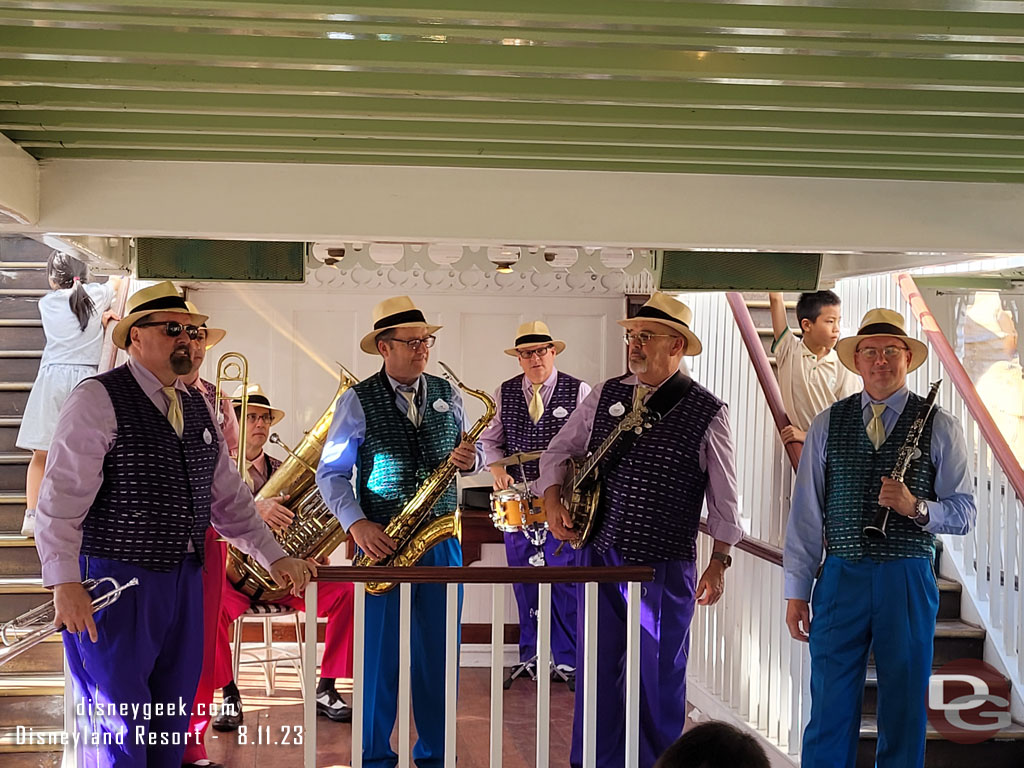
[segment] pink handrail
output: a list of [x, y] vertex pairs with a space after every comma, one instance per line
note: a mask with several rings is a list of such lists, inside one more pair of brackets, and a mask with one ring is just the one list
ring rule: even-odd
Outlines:
[[[755, 370], [759, 382], [778, 430], [780, 431], [791, 423], [785, 411], [780, 389], [743, 297], [740, 293], [728, 292], [726, 297]], [[783, 445], [794, 469], [798, 467], [802, 450], [802, 443], [792, 442]]]
[[897, 278], [901, 291], [911, 307], [925, 335], [964, 402], [1018, 498], [1024, 501], [1024, 470], [980, 397], [974, 385], [949, 342], [941, 330], [913, 278], [908, 273], [900, 273]]
[[[116, 366], [118, 349], [113, 342], [112, 335], [114, 324], [113, 321], [104, 332], [103, 344], [98, 368], [98, 372], [102, 373]], [[121, 281], [117, 294], [111, 307], [119, 317], [123, 317], [128, 298], [131, 292], [131, 277], [125, 277]]]

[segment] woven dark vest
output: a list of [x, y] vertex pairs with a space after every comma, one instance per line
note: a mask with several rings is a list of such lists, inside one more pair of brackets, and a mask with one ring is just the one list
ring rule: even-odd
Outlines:
[[[263, 455], [265, 461], [264, 474], [268, 482], [273, 473], [280, 467], [283, 462], [265, 453]], [[265, 482], [258, 487], [253, 487], [253, 493], [256, 494], [260, 491]]]
[[[873, 520], [881, 487], [881, 477], [890, 473], [895, 465], [898, 453], [925, 399], [911, 393], [902, 413], [882, 446], [876, 452], [866, 433], [860, 392], [834, 404], [830, 409], [825, 471], [825, 532], [828, 554], [854, 561], [867, 557], [877, 561], [904, 558], [934, 558], [934, 537], [912, 521], [896, 513], [890, 515], [887, 527], [887, 538], [881, 540], [871, 539], [864, 535], [863, 528]], [[934, 414], [927, 424], [918, 446], [922, 455], [912, 463], [904, 478], [905, 484], [916, 497], [935, 501], [935, 468], [929, 458]]]
[[117, 420], [115, 443], [104, 459], [102, 484], [83, 524], [81, 554], [122, 561], [156, 571], [171, 571], [184, 559], [190, 539], [198, 561], [203, 562], [204, 537], [210, 521], [211, 487], [220, 444], [204, 398], [199, 393], [181, 394], [185, 433], [180, 440], [168, 421], [142, 390], [126, 364], [97, 376], [109, 394]]
[[[358, 452], [357, 500], [366, 517], [374, 522], [385, 524], [400, 511], [426, 477], [449, 456], [461, 439], [462, 426], [455, 418], [451, 385], [443, 379], [425, 374], [426, 395], [420, 411], [423, 417], [418, 428], [396, 406], [394, 393], [385, 383], [383, 371], [354, 386], [366, 419], [366, 433]], [[455, 511], [457, 501], [456, 486], [454, 481], [430, 513], [435, 517]], [[449, 409], [441, 412], [434, 407], [438, 401], [445, 403]]]
[[[685, 396], [667, 416], [638, 438], [626, 456], [605, 475], [601, 511], [593, 545], [599, 553], [614, 547], [624, 559], [637, 562], [659, 562], [673, 560], [692, 562], [696, 560], [696, 540], [708, 477], [699, 462], [700, 447], [709, 424], [725, 403], [694, 381]], [[604, 382], [588, 449], [594, 451], [622, 417], [610, 415], [609, 410], [617, 402], [629, 411], [635, 387], [621, 383], [626, 376]]]
[[[581, 381], [559, 371], [554, 390], [540, 420], [534, 425], [529, 414], [528, 406], [523, 394], [523, 381], [525, 373], [504, 382], [501, 388], [501, 420], [504, 431], [506, 456], [516, 453], [545, 450], [576, 407]], [[527, 481], [535, 481], [539, 475], [539, 459], [522, 465]], [[509, 474], [518, 482], [522, 481], [519, 466], [508, 466]], [[565, 415], [559, 418], [553, 414], [559, 407], [565, 411]]]

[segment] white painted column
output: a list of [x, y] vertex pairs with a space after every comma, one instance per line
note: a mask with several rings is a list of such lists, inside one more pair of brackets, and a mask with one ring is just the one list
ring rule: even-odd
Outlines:
[[318, 629], [317, 623], [318, 583], [313, 581], [307, 585], [305, 593], [305, 642], [302, 646], [302, 661], [303, 679], [302, 683], [304, 712], [303, 744], [304, 768], [315, 768], [316, 764], [317, 733], [316, 714], [317, 647]]
[[500, 768], [502, 764], [503, 707], [504, 645], [505, 584], [493, 584], [492, 589], [492, 646], [490, 712], [490, 768]]
[[583, 744], [582, 755], [584, 768], [596, 768], [596, 722], [597, 686], [597, 642], [598, 624], [597, 619], [598, 583], [587, 583], [585, 587], [584, 616], [584, 640], [585, 648], [584, 661]]
[[550, 748], [550, 698], [551, 676], [548, 672], [551, 659], [550, 634], [551, 622], [551, 600], [552, 584], [541, 582], [538, 586], [538, 596], [537, 665], [537, 713], [536, 736], [536, 768], [548, 768]]
[[364, 709], [364, 696], [365, 630], [365, 605], [366, 595], [365, 586], [362, 582], [354, 584], [353, 605], [353, 672], [352, 703], [353, 715], [351, 727], [351, 768], [362, 768], [362, 745]]
[[449, 583], [446, 588], [446, 635], [445, 658], [445, 768], [456, 768], [457, 718], [458, 675], [458, 652], [459, 630], [458, 596], [459, 584]]
[[639, 728], [640, 706], [640, 649], [641, 629], [640, 625], [641, 583], [629, 582], [627, 590], [626, 694], [625, 729], [625, 768], [639, 768]]
[[411, 584], [403, 583], [399, 585], [400, 595], [399, 654], [398, 703], [398, 768], [410, 768], [410, 693], [411, 671], [411, 648], [410, 644], [411, 628]]

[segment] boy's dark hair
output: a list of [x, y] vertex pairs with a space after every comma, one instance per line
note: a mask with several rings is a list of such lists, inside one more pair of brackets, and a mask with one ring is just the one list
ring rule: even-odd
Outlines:
[[85, 263], [67, 254], [57, 251], [53, 251], [48, 258], [47, 267], [48, 278], [61, 289], [71, 289], [69, 296], [70, 307], [80, 326], [80, 330], [84, 332], [92, 315], [96, 313], [94, 303], [83, 286], [88, 280], [88, 270]]
[[724, 722], [709, 722], [697, 726], [680, 737], [660, 757], [654, 768], [770, 768], [768, 757], [758, 742], [752, 735]]
[[796, 307], [796, 311], [798, 322], [802, 326], [802, 321], [806, 319], [814, 323], [825, 306], [837, 306], [841, 304], [840, 297], [829, 289], [815, 292], [801, 294]]

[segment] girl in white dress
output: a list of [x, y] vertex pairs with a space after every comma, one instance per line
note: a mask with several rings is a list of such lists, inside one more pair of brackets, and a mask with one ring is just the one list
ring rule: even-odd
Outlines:
[[68, 255], [56, 251], [48, 258], [47, 269], [49, 284], [55, 290], [39, 299], [38, 306], [46, 339], [37, 375], [28, 399], [16, 443], [19, 448], [33, 451], [26, 477], [26, 511], [22, 528], [22, 535], [31, 536], [34, 532], [35, 509], [48, 451], [62, 405], [72, 390], [82, 379], [96, 374], [102, 349], [104, 327], [110, 319], [117, 319], [109, 310], [121, 278], [113, 278], [102, 284], [88, 282], [88, 270], [84, 263]]

